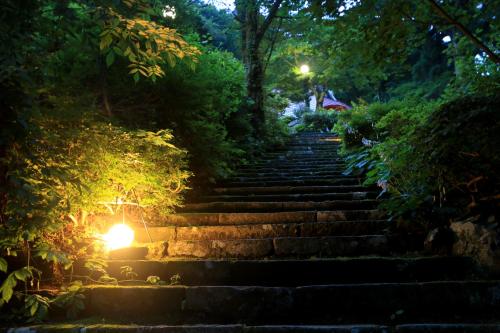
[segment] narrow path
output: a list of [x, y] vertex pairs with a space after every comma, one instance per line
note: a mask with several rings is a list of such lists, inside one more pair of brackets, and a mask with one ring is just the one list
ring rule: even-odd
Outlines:
[[[144, 326], [95, 326], [110, 331], [245, 333], [298, 332], [500, 332], [500, 282], [485, 279], [470, 258], [450, 257], [426, 257], [411, 253], [386, 234], [390, 223], [377, 208], [376, 190], [362, 186], [358, 178], [341, 175], [345, 164], [337, 153], [338, 143], [333, 135], [311, 133], [294, 136], [287, 149], [267, 153], [255, 164], [241, 168], [237, 174], [163, 221], [163, 226], [151, 229], [153, 240], [157, 242], [155, 260], [113, 260], [108, 263], [111, 275], [119, 276], [121, 266], [131, 265], [142, 280], [153, 274], [168, 282], [175, 273], [181, 276], [181, 286], [125, 286], [121, 287], [93, 286], [88, 289], [86, 316], [105, 318], [106, 322], [137, 323]], [[146, 241], [146, 235], [139, 233], [138, 237]]]

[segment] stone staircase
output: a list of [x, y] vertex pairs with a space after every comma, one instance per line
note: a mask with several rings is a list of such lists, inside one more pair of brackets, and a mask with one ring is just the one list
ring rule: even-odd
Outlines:
[[[256, 163], [241, 168], [237, 174], [162, 221], [162, 226], [150, 228], [153, 244], [146, 260], [115, 259], [109, 261], [108, 272], [113, 276], [120, 277], [121, 266], [131, 266], [138, 275], [136, 280], [144, 280], [153, 274], [168, 282], [176, 274], [181, 276], [180, 285], [149, 285], [137, 282], [123, 286], [89, 286], [86, 292], [86, 309], [82, 317], [92, 324], [74, 324], [68, 326], [74, 330], [85, 327], [85, 332], [186, 332], [198, 333], [357, 332], [415, 333], [420, 332], [500, 332], [500, 281], [488, 279], [471, 258], [457, 257], [422, 256], [412, 248], [407, 248], [388, 232], [391, 224], [377, 208], [377, 190], [362, 186], [358, 178], [342, 175], [345, 164], [337, 154], [338, 142], [336, 137], [326, 134], [309, 133], [293, 136], [287, 148], [267, 153]], [[136, 235], [140, 241], [148, 242], [148, 235], [139, 228]]]

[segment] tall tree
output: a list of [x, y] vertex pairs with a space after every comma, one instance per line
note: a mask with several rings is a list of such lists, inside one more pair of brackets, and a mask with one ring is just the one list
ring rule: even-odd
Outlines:
[[277, 16], [279, 10], [283, 4], [285, 0], [275, 0], [270, 2], [255, 0], [235, 0], [236, 12], [236, 19], [240, 23], [242, 56], [245, 65], [246, 73], [248, 105], [248, 112], [251, 114], [253, 127], [257, 136], [262, 135], [265, 122], [264, 101], [264, 69], [262, 49], [262, 41], [272, 22]]

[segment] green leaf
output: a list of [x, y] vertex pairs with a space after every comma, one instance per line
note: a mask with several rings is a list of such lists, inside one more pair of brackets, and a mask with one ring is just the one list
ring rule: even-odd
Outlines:
[[30, 308], [30, 315], [33, 316], [34, 316], [37, 311], [39, 307], [39, 303], [37, 302], [35, 302]]
[[30, 277], [32, 276], [32, 274], [30, 270], [26, 267], [24, 267], [20, 269], [13, 272], [14, 275], [18, 280], [25, 281]]
[[100, 45], [100, 50], [102, 51], [109, 47], [113, 40], [111, 35], [109, 34], [107, 34], [101, 38]]
[[6, 260], [5, 259], [0, 257], [0, 271], [6, 273], [8, 268], [8, 264]]
[[17, 284], [16, 277], [15, 279], [14, 273], [11, 273], [3, 283], [0, 289], [2, 293], [2, 300], [7, 303], [11, 298], [13, 294], [14, 288]]
[[106, 58], [106, 63], [107, 67], [109, 67], [114, 63], [115, 59], [115, 55], [114, 51], [110, 50], [107, 55]]

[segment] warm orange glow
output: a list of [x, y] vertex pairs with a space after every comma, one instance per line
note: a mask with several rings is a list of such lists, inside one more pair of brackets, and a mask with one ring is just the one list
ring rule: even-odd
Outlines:
[[131, 228], [124, 224], [116, 224], [109, 229], [108, 233], [103, 236], [103, 238], [106, 243], [106, 245], [109, 250], [113, 250], [121, 248], [130, 246], [134, 240], [134, 232]]
[[320, 139], [320, 141], [326, 141], [337, 142], [341, 142], [341, 138], [340, 137], [336, 137], [334, 138], [328, 138]]

